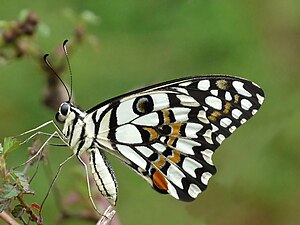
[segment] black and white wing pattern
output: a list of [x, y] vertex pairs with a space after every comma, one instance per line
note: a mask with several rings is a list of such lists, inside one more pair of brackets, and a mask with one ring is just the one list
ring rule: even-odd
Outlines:
[[85, 112], [95, 125], [94, 131], [97, 136], [96, 143], [97, 148], [106, 150], [119, 158], [140, 175], [157, 191], [164, 194], [168, 193], [175, 198], [184, 201], [193, 201], [197, 195], [206, 189], [209, 179], [217, 172], [212, 160], [212, 155], [222, 142], [228, 137], [240, 126], [252, 117], [260, 107], [264, 99], [264, 94], [261, 88], [250, 81], [241, 78], [224, 75], [208, 75], [206, 76], [198, 76], [175, 80], [155, 85], [126, 94], [107, 101]]

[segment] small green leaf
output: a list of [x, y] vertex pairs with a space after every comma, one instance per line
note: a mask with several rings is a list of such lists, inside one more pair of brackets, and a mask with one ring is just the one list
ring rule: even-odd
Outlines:
[[9, 206], [11, 202], [11, 199], [7, 199], [3, 197], [3, 194], [5, 193], [0, 193], [0, 213], [4, 210], [8, 209]]
[[10, 184], [4, 184], [3, 187], [4, 192], [3, 193], [3, 198], [6, 199], [10, 199], [14, 197], [18, 196], [18, 195], [20, 192], [20, 190], [16, 189], [18, 188]]
[[12, 171], [12, 172], [16, 178], [16, 179], [20, 186], [21, 184], [22, 188], [25, 192], [28, 191], [29, 191], [29, 183], [27, 178], [24, 174], [23, 172], [17, 171]]
[[15, 150], [19, 147], [20, 143], [20, 142], [15, 139], [11, 137], [5, 137], [4, 139], [3, 150], [4, 154], [10, 153], [11, 152]]

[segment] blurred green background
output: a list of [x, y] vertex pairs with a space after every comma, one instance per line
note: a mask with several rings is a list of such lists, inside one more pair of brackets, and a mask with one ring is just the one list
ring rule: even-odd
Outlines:
[[[289, 225], [300, 224], [300, 193], [299, 189], [300, 153], [299, 149], [300, 87], [300, 1], [294, 0], [278, 1], [237, 1], [233, 0], [221, 1], [180, 0], [144, 1], [125, 0], [121, 1], [82, 1], [78, 0], [58, 1], [1, 1], [0, 20], [15, 20], [23, 9], [31, 10], [37, 13], [40, 20], [48, 30], [49, 35], [36, 35], [35, 40], [46, 54], [68, 38], [72, 42], [72, 30], [74, 23], [67, 15], [72, 9], [76, 15], [88, 9], [100, 18], [96, 25], [88, 26], [87, 32], [95, 37], [98, 43], [97, 47], [85, 42], [76, 48], [75, 52], [70, 56], [74, 77], [74, 89], [77, 104], [85, 110], [104, 100], [134, 89], [170, 79], [192, 75], [218, 73], [238, 75], [256, 82], [265, 90], [266, 100], [258, 114], [221, 145], [213, 159], [219, 171], [210, 181], [209, 188], [192, 203], [179, 202], [168, 196], [157, 194], [140, 178], [115, 159], [110, 158], [119, 182], [119, 196], [117, 212], [121, 224], [128, 225], [134, 224], [225, 225], [256, 224]], [[35, 60], [29, 57], [11, 61], [0, 66], [0, 138], [17, 134], [34, 127], [53, 118], [55, 113], [44, 106], [41, 101], [45, 79]], [[80, 189], [86, 191], [84, 178], [75, 178], [84, 171], [79, 162], [74, 160], [65, 166], [57, 182], [58, 187], [65, 193]], [[41, 168], [32, 187], [36, 192], [35, 201], [41, 201], [49, 185], [48, 179], [44, 176], [44, 172]], [[53, 147], [47, 152], [53, 169], [70, 154], [70, 150]], [[45, 224], [54, 224], [58, 210], [51, 194], [44, 210]], [[14, 154], [11, 163], [24, 161], [26, 154], [25, 149]], [[75, 220], [65, 224], [76, 224]], [[64, 78], [68, 82], [67, 71]]]

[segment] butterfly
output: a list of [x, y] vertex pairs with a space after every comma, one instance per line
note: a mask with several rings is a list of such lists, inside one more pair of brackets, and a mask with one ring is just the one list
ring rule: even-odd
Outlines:
[[[47, 134], [49, 137], [39, 150], [29, 161], [38, 155], [51, 138], [58, 137], [69, 147], [73, 150], [73, 154], [61, 164], [48, 193], [57, 177], [61, 167], [66, 161], [75, 155], [86, 166], [80, 157], [84, 152], [88, 152], [91, 171], [99, 191], [112, 205], [116, 205], [118, 194], [118, 185], [114, 171], [104, 153], [108, 152], [123, 162], [151, 185], [153, 189], [162, 194], [169, 194], [176, 199], [189, 202], [194, 200], [202, 192], [207, 188], [208, 181], [217, 172], [212, 160], [214, 153], [224, 140], [228, 137], [239, 127], [251, 118], [260, 108], [264, 100], [264, 92], [258, 85], [248, 80], [234, 76], [217, 74], [187, 77], [173, 80], [153, 85], [127, 93], [103, 102], [86, 111], [82, 110], [72, 102], [72, 74], [68, 57], [65, 40], [63, 46], [70, 72], [71, 84], [71, 93], [47, 60], [47, 54], [44, 58], [46, 63], [65, 87], [69, 99], [61, 104], [56, 115], [56, 121], [63, 124], [62, 131], [52, 120], [20, 135], [28, 134], [50, 124], [54, 124], [56, 131], [52, 134]], [[42, 132], [37, 132], [29, 137], [25, 142], [38, 134], [46, 134]], [[90, 190], [89, 195], [94, 208], [100, 213], [92, 200]], [[46, 201], [47, 194], [42, 204]]]
[[118, 187], [114, 170], [105, 156], [106, 151], [119, 159], [143, 178], [159, 193], [168, 194], [177, 199], [184, 201], [192, 201], [207, 188], [208, 181], [217, 172], [212, 160], [213, 154], [223, 141], [233, 133], [236, 129], [247, 121], [258, 111], [264, 100], [264, 94], [261, 88], [249, 80], [227, 75], [205, 75], [178, 79], [146, 87], [105, 101], [86, 111], [82, 111], [69, 100], [61, 104], [56, 115], [56, 120], [63, 124], [62, 132], [69, 146], [77, 157], [86, 151], [90, 158], [90, 166], [95, 181], [100, 192], [112, 205], [116, 204], [118, 193]]

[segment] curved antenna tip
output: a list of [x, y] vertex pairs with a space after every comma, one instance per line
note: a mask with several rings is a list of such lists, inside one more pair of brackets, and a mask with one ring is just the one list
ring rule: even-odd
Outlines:
[[67, 38], [65, 41], [64, 39], [63, 46], [65, 46], [68, 41]]
[[49, 55], [50, 54], [45, 54], [43, 58], [45, 61]]

